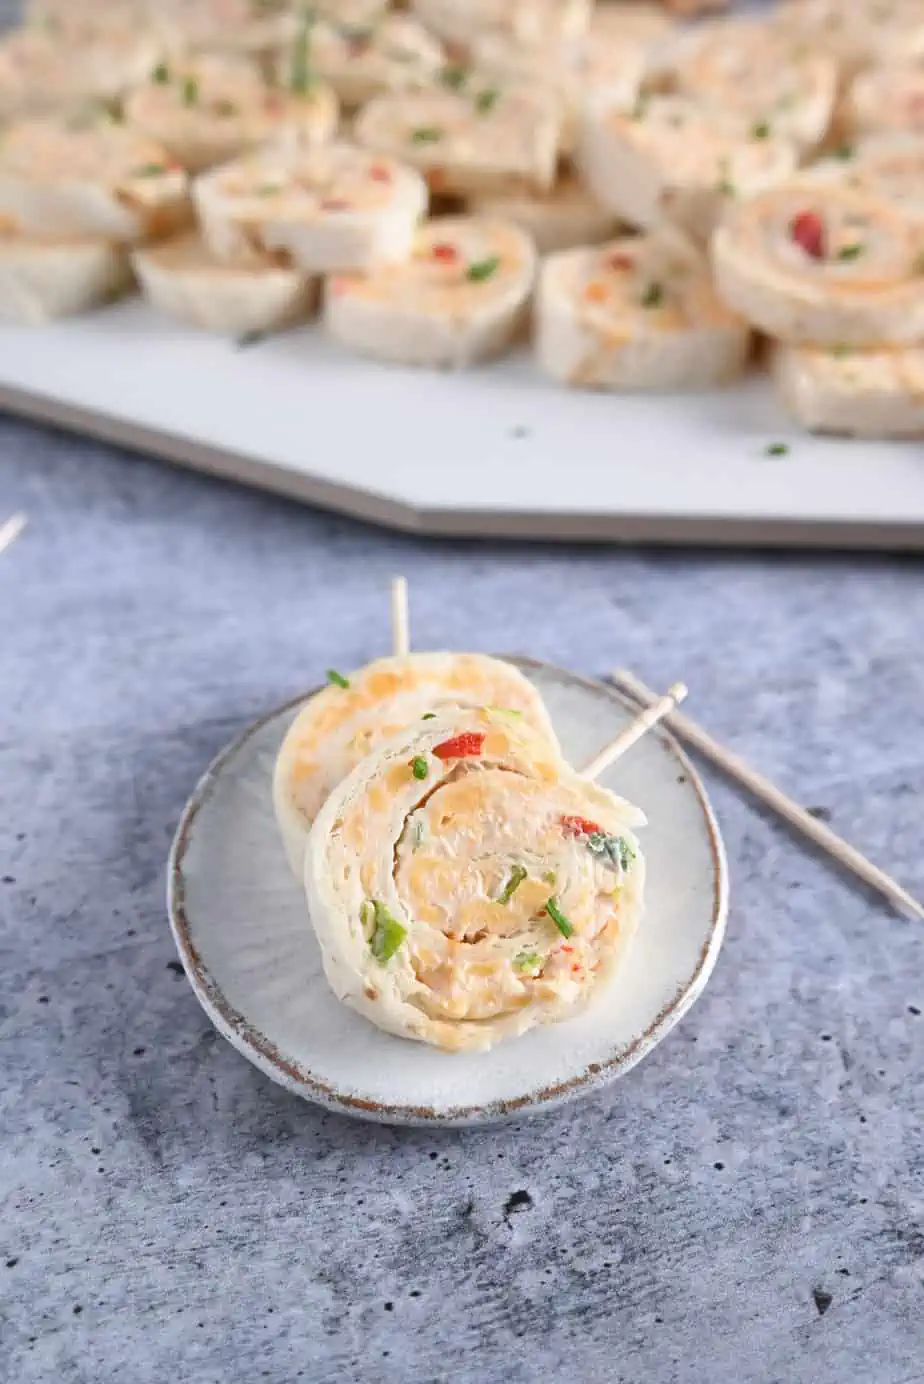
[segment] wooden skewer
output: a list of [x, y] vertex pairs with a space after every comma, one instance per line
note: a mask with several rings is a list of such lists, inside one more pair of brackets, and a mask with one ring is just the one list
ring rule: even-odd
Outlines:
[[607, 745], [602, 748], [581, 772], [587, 778], [595, 779], [631, 748], [638, 740], [676, 708], [688, 696], [688, 688], [682, 683], [676, 683], [668, 690], [667, 694], [659, 699], [655, 696], [651, 698], [651, 704], [644, 710]]
[[[834, 859], [873, 889], [885, 896], [901, 914], [924, 920], [924, 906], [891, 878], [836, 834], [734, 754], [726, 750], [687, 716], [675, 712], [664, 719], [668, 727]], [[654, 702], [657, 696], [628, 670], [618, 670], [610, 677], [614, 685], [642, 704]]]
[[7, 549], [21, 534], [27, 525], [27, 516], [20, 512], [12, 514], [0, 527], [0, 553]]
[[410, 650], [408, 586], [406, 577], [400, 575], [392, 578], [391, 587], [392, 632], [393, 654], [397, 657], [408, 657]]

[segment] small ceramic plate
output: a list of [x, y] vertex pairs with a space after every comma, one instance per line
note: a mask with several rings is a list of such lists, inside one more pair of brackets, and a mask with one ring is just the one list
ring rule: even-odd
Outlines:
[[[727, 869], [720, 834], [702, 786], [685, 756], [666, 733], [649, 734], [600, 780], [644, 809], [650, 825], [640, 832], [647, 861], [646, 912], [628, 959], [607, 992], [586, 1012], [569, 1022], [538, 1029], [483, 1054], [450, 1054], [384, 1033], [338, 1002], [326, 984], [303, 893], [287, 867], [270, 803], [272, 768], [281, 742], [300, 702], [281, 707], [254, 725], [218, 757], [198, 785], [180, 823], [169, 861], [168, 906], [179, 953], [196, 995], [218, 1030], [256, 1066], [290, 1090], [336, 1111], [390, 1124], [455, 1125], [486, 1123], [554, 1106], [613, 1081], [647, 1054], [683, 1016], [703, 989], [718, 956], [727, 912]], [[544, 696], [567, 758], [582, 764], [634, 714], [634, 709], [613, 690], [549, 666], [515, 660]]]

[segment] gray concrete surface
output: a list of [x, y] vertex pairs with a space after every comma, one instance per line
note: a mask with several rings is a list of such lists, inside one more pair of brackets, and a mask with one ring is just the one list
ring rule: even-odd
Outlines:
[[494, 1131], [445, 1134], [380, 1130], [326, 1115], [276, 1089], [213, 1033], [177, 968], [163, 909], [164, 855], [186, 796], [211, 755], [250, 718], [336, 667], [355, 665], [383, 649], [386, 576], [399, 567], [411, 578], [419, 645], [519, 649], [594, 674], [625, 661], [656, 685], [686, 677], [697, 715], [922, 894], [921, 835], [924, 570], [918, 560], [506, 548], [407, 540], [0, 419], [0, 511], [27, 510], [31, 527], [0, 561], [0, 1379], [23, 1384], [250, 1384], [254, 1381], [536, 1384], [907, 1384], [924, 1379], [924, 930], [866, 898], [712, 778], [734, 872], [729, 941], [705, 999], [653, 1056], [602, 1098]]

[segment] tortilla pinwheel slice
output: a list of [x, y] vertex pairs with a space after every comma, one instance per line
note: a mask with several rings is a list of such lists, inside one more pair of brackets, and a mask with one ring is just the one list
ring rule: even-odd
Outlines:
[[205, 56], [158, 63], [146, 82], [127, 97], [123, 114], [130, 127], [159, 141], [174, 159], [191, 173], [199, 173], [248, 153], [273, 140], [290, 138], [294, 144], [309, 146], [326, 143], [335, 135], [338, 121], [338, 104], [330, 88], [315, 84], [306, 95], [268, 88], [258, 70], [242, 58]]
[[608, 102], [593, 106], [584, 114], [577, 161], [589, 189], [605, 205], [629, 224], [648, 229], [668, 220], [699, 241], [706, 241], [726, 206], [786, 179], [796, 168], [796, 151], [792, 144], [773, 135], [755, 139], [741, 117], [729, 116], [716, 108], [683, 96], [664, 95], [641, 99], [632, 113]]
[[855, 78], [844, 99], [841, 115], [846, 130], [850, 135], [890, 134], [924, 135], [924, 66], [920, 61], [872, 68], [862, 72]]
[[593, 9], [593, 0], [467, 0], [464, 4], [457, 0], [411, 0], [411, 10], [424, 26], [442, 40], [460, 50], [468, 50], [476, 39], [489, 31], [497, 31], [526, 43], [561, 42], [586, 32]]
[[601, 998], [627, 952], [642, 912], [644, 864], [633, 829], [644, 822], [641, 812], [573, 771], [546, 739], [523, 722], [487, 710], [448, 710], [378, 747], [333, 791], [312, 828], [305, 860], [305, 881], [310, 917], [321, 948], [325, 974], [336, 996], [385, 1031], [451, 1052], [482, 1051], [535, 1027], [572, 1018], [591, 1000]]
[[804, 150], [818, 147], [832, 123], [838, 86], [837, 62], [822, 51], [812, 51], [788, 38], [770, 24], [751, 18], [734, 18], [706, 23], [676, 38], [667, 63], [672, 87], [681, 93], [715, 105], [748, 121], [748, 136], [756, 141], [778, 136]]
[[859, 189], [798, 182], [765, 192], [736, 206], [716, 232], [712, 244], [712, 258], [718, 288], [727, 303], [749, 321], [773, 337], [792, 344], [867, 347], [910, 345], [924, 339], [924, 281], [921, 231], [900, 210]]
[[91, 102], [111, 102], [134, 83], [142, 81], [157, 57], [159, 47], [149, 34], [140, 29], [82, 32], [66, 36], [44, 28], [14, 30], [0, 36], [0, 119], [6, 120], [71, 112]]
[[318, 281], [292, 268], [272, 263], [257, 264], [250, 259], [240, 265], [216, 260], [196, 235], [187, 235], [133, 252], [132, 263], [146, 300], [159, 312], [195, 327], [237, 337], [272, 331], [306, 319], [313, 312], [318, 300]]
[[394, 736], [417, 724], [429, 725], [432, 716], [449, 708], [498, 707], [509, 720], [524, 721], [557, 753], [557, 741], [542, 699], [531, 683], [511, 664], [479, 654], [428, 653], [379, 659], [345, 678], [332, 672], [329, 686], [311, 698], [299, 711], [280, 749], [274, 772], [273, 794], [276, 817], [291, 868], [301, 881], [309, 830], [330, 793], [366, 756]]
[[100, 121], [86, 125], [50, 117], [42, 120], [22, 121], [8, 127], [0, 144], [0, 224], [15, 233], [57, 239], [95, 237], [122, 243], [135, 243], [170, 232], [187, 223], [191, 213], [186, 175], [159, 143], [115, 123]]
[[0, 234], [0, 320], [25, 325], [41, 325], [51, 320], [77, 314], [112, 299], [131, 285], [131, 274], [126, 249], [104, 240], [41, 240]]
[[924, 227], [924, 140], [909, 134], [882, 133], [869, 135], [853, 144], [845, 144], [830, 156], [806, 167], [799, 174], [799, 182], [847, 188], [877, 197], [895, 207], [919, 226]]
[[425, 224], [419, 232], [409, 261], [382, 266], [366, 274], [335, 276], [328, 281], [325, 299], [325, 326], [334, 339], [360, 353], [391, 362], [438, 368], [463, 368], [496, 356], [507, 348], [523, 328], [536, 271], [537, 255], [532, 240], [513, 224], [476, 217], [446, 217]]
[[308, 275], [370, 269], [380, 263], [405, 259], [411, 251], [416, 228], [427, 207], [427, 189], [418, 173], [390, 158], [338, 143], [312, 150], [278, 146], [204, 174], [193, 187], [203, 238], [216, 257], [240, 262], [255, 253], [260, 262], [268, 254], [282, 253]]
[[[387, 14], [372, 22], [364, 23], [319, 18], [311, 28], [309, 62], [311, 72], [331, 86], [346, 107], [355, 108], [384, 92], [398, 91], [430, 82], [446, 62], [446, 55], [441, 43], [410, 16]], [[286, 52], [279, 63], [279, 74], [284, 82], [291, 73], [294, 52]]]
[[294, 39], [299, 29], [300, 9], [289, 0], [157, 0], [152, 10], [164, 48], [171, 54], [200, 53], [246, 55], [261, 61], [269, 60], [279, 48]]
[[729, 310], [716, 295], [704, 256], [673, 233], [661, 232], [646, 237], [618, 240], [601, 247], [577, 249], [549, 256], [541, 267], [536, 310], [536, 349], [539, 365], [551, 377], [570, 386], [620, 390], [677, 390], [706, 387], [726, 382], [743, 372], [749, 357], [751, 337], [747, 324]]
[[434, 193], [464, 197], [487, 192], [526, 189], [545, 192], [555, 183], [564, 121], [563, 107], [550, 90], [501, 85], [491, 77], [479, 78], [456, 90], [447, 87], [377, 97], [364, 108], [355, 122], [354, 137], [364, 147], [403, 160], [420, 171]]
[[919, 0], [837, 0], [787, 0], [772, 16], [772, 21], [787, 37], [801, 40], [806, 48], [832, 56], [847, 76], [873, 64], [898, 62], [924, 55], [924, 3]]
[[875, 439], [924, 437], [924, 347], [892, 350], [854, 351], [844, 348], [779, 346], [773, 358], [773, 373], [782, 397], [794, 416], [811, 431]]
[[474, 214], [514, 223], [530, 236], [541, 254], [599, 243], [613, 236], [619, 228], [619, 219], [592, 196], [574, 174], [565, 173], [548, 193], [496, 193], [473, 197], [468, 205]]

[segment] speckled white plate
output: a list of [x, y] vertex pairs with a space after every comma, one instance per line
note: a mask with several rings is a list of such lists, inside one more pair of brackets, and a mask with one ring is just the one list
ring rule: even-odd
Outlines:
[[[647, 1054], [688, 1010], [707, 983], [721, 945], [727, 908], [727, 869], [721, 837], [704, 791], [688, 760], [666, 733], [649, 734], [602, 781], [643, 808], [650, 825], [640, 833], [647, 860], [647, 911], [627, 962], [605, 994], [584, 1014], [566, 1023], [530, 1032], [485, 1054], [452, 1055], [386, 1034], [338, 1002], [328, 988], [303, 895], [286, 865], [271, 806], [271, 774], [277, 751], [299, 704], [288, 704], [256, 723], [220, 755], [199, 783], [180, 822], [169, 861], [168, 908], [179, 953], [196, 995], [218, 1030], [255, 1065], [286, 1088], [336, 1111], [389, 1124], [454, 1125], [487, 1123], [560, 1104], [613, 1081]], [[635, 711], [613, 690], [547, 665], [514, 659], [541, 690], [568, 759], [583, 764]]]

